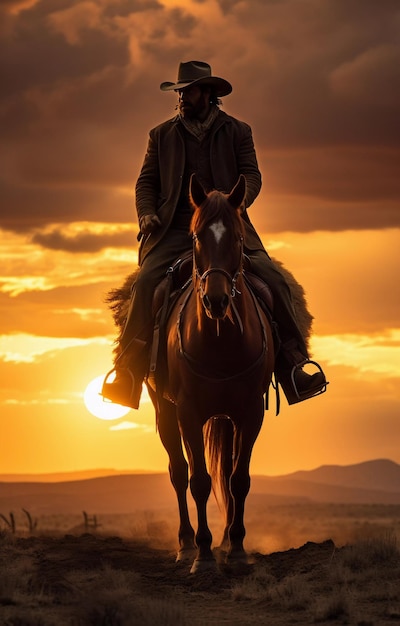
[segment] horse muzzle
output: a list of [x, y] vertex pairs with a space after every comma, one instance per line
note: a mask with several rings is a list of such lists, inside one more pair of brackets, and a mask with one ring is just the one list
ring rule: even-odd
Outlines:
[[221, 295], [216, 296], [212, 296], [207, 293], [203, 293], [202, 302], [206, 313], [209, 318], [216, 320], [220, 320], [224, 319], [227, 313], [230, 301], [229, 295], [225, 293]]

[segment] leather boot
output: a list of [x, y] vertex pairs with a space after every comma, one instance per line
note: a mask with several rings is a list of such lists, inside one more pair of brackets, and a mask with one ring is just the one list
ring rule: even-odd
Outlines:
[[[139, 407], [143, 381], [148, 366], [145, 348], [147, 343], [141, 340], [134, 339], [130, 343], [116, 360], [115, 367], [108, 372], [104, 379], [100, 395], [107, 401], [136, 409], [140, 408]], [[134, 368], [124, 365], [128, 361], [135, 364]]]
[[[102, 386], [101, 395], [105, 401], [136, 409], [140, 408], [139, 407], [142, 386], [142, 381], [136, 379], [132, 372], [129, 368], [114, 368], [107, 373]], [[110, 383], [109, 380], [113, 373], [116, 373], [114, 378]]]
[[[300, 352], [294, 342], [287, 342], [281, 346], [280, 353], [277, 360], [276, 371], [277, 382], [281, 385], [289, 405], [294, 404], [321, 394], [325, 392], [328, 383], [321, 367], [317, 362], [311, 360]], [[302, 368], [307, 365], [312, 365], [317, 371], [310, 374]]]

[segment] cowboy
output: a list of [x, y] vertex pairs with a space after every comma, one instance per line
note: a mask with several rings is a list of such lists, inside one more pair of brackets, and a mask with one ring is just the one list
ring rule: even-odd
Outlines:
[[139, 268], [124, 329], [120, 341], [121, 358], [115, 363], [116, 376], [113, 382], [104, 381], [102, 395], [113, 402], [138, 409], [143, 380], [148, 368], [148, 354], [153, 329], [152, 300], [155, 289], [175, 260], [193, 247], [189, 231], [192, 212], [189, 199], [189, 179], [194, 172], [206, 191], [214, 189], [229, 193], [242, 173], [246, 179], [246, 193], [242, 216], [245, 228], [244, 251], [250, 262], [252, 272], [269, 284], [274, 297], [274, 318], [278, 325], [281, 345], [277, 362], [278, 378], [290, 404], [312, 397], [325, 389], [326, 380], [321, 368], [311, 376], [301, 368], [309, 359], [305, 340], [298, 327], [289, 286], [268, 255], [248, 216], [247, 210], [260, 192], [261, 180], [250, 126], [220, 110], [220, 98], [230, 94], [233, 88], [227, 80], [213, 75], [209, 64], [198, 61], [180, 62], [177, 82], [163, 82], [159, 88], [165, 92], [172, 91], [178, 94], [178, 114], [150, 131], [147, 150], [136, 186], [136, 207], [140, 229]]

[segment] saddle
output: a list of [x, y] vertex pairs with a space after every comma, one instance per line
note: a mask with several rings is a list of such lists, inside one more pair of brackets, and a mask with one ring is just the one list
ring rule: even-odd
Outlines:
[[153, 318], [157, 320], [166, 299], [168, 300], [172, 296], [171, 301], [167, 303], [168, 305], [168, 312], [175, 300], [174, 295], [182, 292], [191, 281], [192, 273], [192, 252], [188, 251], [186, 254], [176, 260], [174, 264], [168, 269], [165, 277], [158, 285], [154, 293], [152, 307]]

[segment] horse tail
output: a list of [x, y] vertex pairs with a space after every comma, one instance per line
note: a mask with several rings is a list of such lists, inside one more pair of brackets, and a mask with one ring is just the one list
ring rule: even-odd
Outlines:
[[212, 418], [207, 421], [204, 427], [204, 438], [205, 448], [208, 470], [210, 474], [212, 482], [212, 489], [218, 504], [227, 516], [229, 503], [231, 498], [230, 489], [230, 478], [232, 471], [233, 447], [233, 425], [230, 419], [223, 416], [215, 418]]

